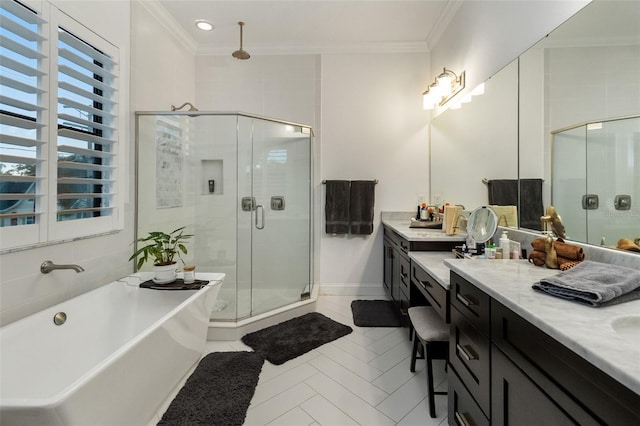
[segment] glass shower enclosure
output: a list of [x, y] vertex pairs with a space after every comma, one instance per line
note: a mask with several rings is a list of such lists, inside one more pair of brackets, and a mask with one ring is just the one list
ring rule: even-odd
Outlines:
[[137, 185], [136, 232], [140, 237], [157, 230], [169, 232], [182, 226], [193, 236], [188, 245], [188, 254], [183, 256], [186, 264], [194, 264], [197, 272], [221, 272], [227, 275], [212, 314], [212, 320], [234, 321], [250, 317], [282, 307], [307, 298], [312, 290], [311, 248], [312, 244], [312, 130], [309, 126], [241, 113], [187, 112], [136, 112], [137, 145]]
[[621, 238], [634, 240], [640, 237], [640, 143], [640, 115], [583, 123], [552, 131], [551, 197], [552, 203], [562, 218], [566, 228], [568, 238], [592, 244], [613, 245]]

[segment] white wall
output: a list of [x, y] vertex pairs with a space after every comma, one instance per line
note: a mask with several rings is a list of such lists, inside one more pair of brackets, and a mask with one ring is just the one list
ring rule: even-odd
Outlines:
[[[72, 297], [90, 290], [131, 272], [131, 264], [127, 261], [133, 236], [133, 200], [130, 188], [124, 185], [120, 195], [125, 198], [125, 218], [123, 230], [109, 235], [3, 254], [0, 258], [0, 324], [6, 324]], [[93, 1], [89, 2], [57, 0], [52, 3], [64, 12], [115, 45], [120, 49], [120, 108], [125, 111], [129, 111], [129, 82], [130, 10], [128, 2], [118, 1]], [[40, 264], [47, 259], [62, 264], [78, 264], [85, 268], [85, 272], [78, 274], [69, 270], [55, 271], [47, 275], [40, 273]], [[129, 124], [128, 115], [125, 120], [120, 121], [120, 143], [128, 146], [131, 142], [128, 131]], [[130, 172], [126, 167], [122, 174], [126, 176]]]
[[399, 53], [395, 54], [338, 54], [322, 56], [322, 94], [321, 98], [322, 130], [321, 179], [379, 179], [376, 189], [374, 233], [370, 236], [332, 236], [324, 233], [324, 187], [315, 185], [322, 198], [319, 212], [320, 228], [317, 236], [320, 240], [320, 282], [324, 291], [337, 291], [336, 286], [367, 286], [380, 287], [382, 282], [382, 231], [380, 220], [380, 211], [414, 211], [418, 194], [428, 195], [429, 164], [428, 159], [428, 114], [422, 108], [421, 94], [426, 84], [429, 63], [427, 53]]
[[465, 92], [483, 82], [545, 36], [591, 0], [560, 0], [554, 1], [518, 0], [516, 1], [464, 1], [447, 27], [436, 41], [431, 43], [431, 61], [432, 79], [444, 66], [457, 73], [466, 70], [467, 83]]
[[485, 179], [518, 179], [518, 173], [518, 124], [518, 62], [514, 61], [496, 74], [485, 83], [485, 93], [480, 96], [473, 96], [471, 103], [465, 103], [460, 110], [447, 110], [431, 121], [431, 202], [438, 198], [443, 201], [453, 204], [463, 204], [468, 211], [488, 203], [487, 186], [481, 181]]

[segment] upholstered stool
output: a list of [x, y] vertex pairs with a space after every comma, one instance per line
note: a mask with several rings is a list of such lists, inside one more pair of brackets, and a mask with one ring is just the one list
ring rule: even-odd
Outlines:
[[[415, 367], [416, 359], [425, 359], [427, 370], [428, 399], [430, 416], [435, 419], [435, 402], [434, 395], [446, 395], [448, 392], [435, 392], [434, 388], [433, 377], [432, 360], [437, 359], [448, 360], [448, 354], [449, 328], [445, 323], [431, 306], [416, 306], [408, 308], [408, 313], [412, 328], [415, 330], [415, 336], [412, 353], [410, 371], [415, 373]], [[419, 344], [423, 350], [423, 356], [418, 356]]]

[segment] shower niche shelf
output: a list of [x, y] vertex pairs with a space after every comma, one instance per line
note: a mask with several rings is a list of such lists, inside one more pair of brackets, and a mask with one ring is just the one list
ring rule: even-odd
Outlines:
[[223, 195], [224, 191], [223, 180], [223, 160], [219, 159], [203, 159], [201, 162], [200, 172], [201, 192], [202, 195]]

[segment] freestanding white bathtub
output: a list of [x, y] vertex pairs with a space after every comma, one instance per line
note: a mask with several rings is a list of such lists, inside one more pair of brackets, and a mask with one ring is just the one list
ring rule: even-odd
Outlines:
[[[209, 285], [199, 290], [163, 291], [139, 288], [140, 279], [129, 277], [109, 284], [0, 328], [0, 422], [1, 426], [17, 425], [144, 425], [149, 423], [163, 401], [203, 354], [210, 314], [225, 274], [198, 274], [197, 278], [210, 281]], [[67, 318], [63, 325], [54, 324], [54, 314], [64, 312]]]

